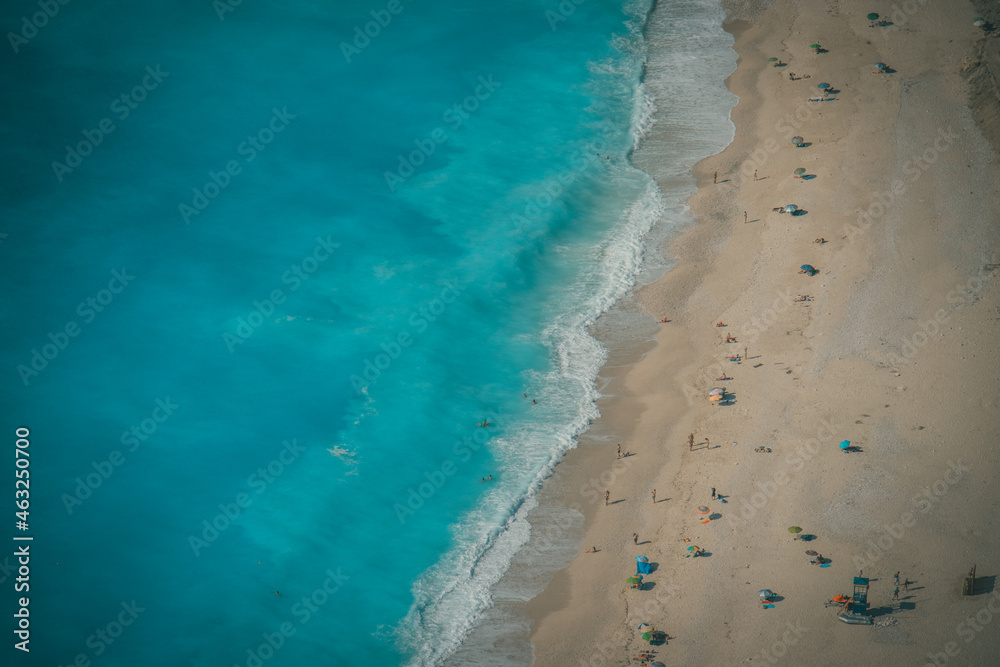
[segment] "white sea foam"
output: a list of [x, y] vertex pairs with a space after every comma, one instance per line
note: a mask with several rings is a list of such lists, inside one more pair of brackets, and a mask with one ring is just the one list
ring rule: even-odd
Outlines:
[[[540, 336], [552, 359], [548, 370], [531, 374], [526, 380], [535, 395], [545, 396], [543, 418], [510, 425], [503, 438], [491, 443], [491, 450], [509, 483], [494, 487], [480, 506], [464, 515], [453, 527], [454, 546], [413, 585], [415, 604], [397, 632], [413, 651], [413, 665], [440, 665], [457, 650], [492, 602], [492, 590], [531, 535], [527, 514], [537, 505], [536, 494], [564, 453], [576, 445], [576, 438], [598, 415], [595, 381], [608, 353], [587, 329], [634, 288], [644, 265], [644, 252], [651, 238], [659, 242], [665, 217], [673, 230], [687, 216], [684, 202], [691, 192], [691, 177], [678, 184], [677, 190], [664, 194], [652, 177], [620, 158], [609, 164], [612, 191], [631, 200], [605, 203], [596, 216], [617, 209], [618, 221], [595, 244], [564, 246], [562, 254], [580, 277], [551, 296], [551, 318]], [[698, 0], [681, 5], [661, 7], [656, 13], [676, 24], [672, 31], [656, 27], [658, 52], [647, 61], [643, 31], [651, 0], [637, 0], [628, 4], [629, 18], [614, 44], [620, 57], [591, 64], [595, 85], [605, 86], [594, 115], [607, 119], [616, 117], [629, 126], [629, 143], [621, 148], [629, 154], [655, 133], [662, 146], [662, 173], [687, 174], [696, 160], [723, 148], [729, 139], [720, 135], [732, 104], [721, 85], [726, 59], [699, 59], [705, 50], [723, 51], [730, 41], [721, 30], [721, 10], [715, 0]], [[696, 70], [697, 78], [685, 82], [678, 61]], [[689, 136], [673, 143], [663, 138], [664, 127], [672, 137], [686, 127]], [[711, 77], [711, 93], [700, 93], [697, 77]]]

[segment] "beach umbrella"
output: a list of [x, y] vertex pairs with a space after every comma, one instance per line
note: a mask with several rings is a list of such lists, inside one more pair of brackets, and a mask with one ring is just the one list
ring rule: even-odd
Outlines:
[[871, 13], [867, 15], [867, 19], [871, 21], [875, 21], [879, 18], [879, 14], [875, 13]]
[[797, 146], [799, 146], [804, 143], [804, 138], [800, 136], [796, 136], [791, 139], [791, 142]]
[[725, 389], [723, 388], [717, 387], [712, 389], [708, 392], [709, 396], [723, 395], [725, 393]]
[[702, 514], [706, 514], [710, 513], [710, 509], [706, 506], [699, 506], [696, 510], [697, 513]]
[[816, 86], [820, 89], [825, 90], [832, 88], [831, 84], [827, 83], [821, 83]]
[[797, 526], [792, 526], [788, 528], [788, 532], [795, 534], [802, 532], [801, 528]]
[[631, 585], [640, 584], [642, 583], [642, 577], [640, 576], [630, 576], [625, 582]]
[[690, 552], [695, 551], [699, 549], [699, 547], [693, 545], [688, 547], [687, 548], [686, 550]]
[[841, 442], [839, 446], [841, 450], [846, 450], [850, 448], [851, 444], [850, 440], [845, 440]]
[[643, 640], [650, 641], [653, 639], [653, 633], [651, 632], [646, 632], [641, 635]]
[[773, 591], [769, 589], [763, 589], [758, 592], [759, 599], [766, 601], [774, 595]]
[[986, 22], [983, 18], [979, 17], [976, 17], [973, 22], [976, 27], [982, 28], [986, 23]]
[[794, 170], [794, 174], [797, 176], [801, 176], [801, 175], [805, 174], [806, 170], [805, 168], [798, 168]]
[[708, 397], [710, 402], [718, 402], [723, 400], [724, 399], [724, 395], [718, 394], [720, 395], [712, 395]]
[[811, 44], [809, 48], [813, 49], [818, 53], [821, 48], [822, 48], [821, 45], [817, 44]]
[[775, 57], [770, 57], [768, 60], [768, 62], [777, 62], [779, 58]]
[[645, 631], [649, 628], [652, 627], [647, 623], [642, 623], [638, 626], [637, 630], [641, 632]]
[[816, 551], [812, 550], [806, 550], [806, 555], [811, 556], [817, 556], [818, 554]]
[[880, 62], [876, 63], [875, 64], [876, 68], [880, 70], [884, 70], [888, 67], [887, 64]]
[[795, 205], [793, 205], [789, 204], [791, 205], [786, 205], [783, 210], [787, 213], [792, 213], [796, 212], [799, 208]]

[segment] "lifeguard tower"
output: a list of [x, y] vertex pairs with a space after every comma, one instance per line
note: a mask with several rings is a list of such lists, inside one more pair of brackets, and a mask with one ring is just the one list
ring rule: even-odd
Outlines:
[[867, 598], [869, 586], [869, 578], [855, 577], [853, 592], [851, 599], [845, 606], [845, 611], [837, 616], [842, 621], [849, 624], [866, 625], [873, 625], [873, 619], [867, 614], [868, 606]]

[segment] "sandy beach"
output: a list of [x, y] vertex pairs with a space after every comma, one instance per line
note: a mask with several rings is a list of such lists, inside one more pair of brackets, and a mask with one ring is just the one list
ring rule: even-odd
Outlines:
[[[559, 467], [542, 492], [542, 501], [582, 512], [585, 527], [579, 555], [529, 605], [536, 665], [627, 665], [648, 647], [667, 665], [995, 664], [1000, 645], [1000, 588], [992, 589], [998, 571], [1000, 491], [993, 478], [1000, 466], [1000, 355], [998, 347], [1000, 252], [1000, 105], [997, 97], [998, 37], [972, 25], [977, 15], [1000, 24], [1000, 13], [961, 0], [880, 6], [845, 0], [828, 3], [732, 2], [725, 6], [740, 62], [727, 85], [740, 99], [732, 114], [737, 136], [729, 148], [697, 165], [699, 191], [690, 203], [695, 223], [664, 250], [678, 265], [637, 295], [653, 319], [665, 318], [654, 349], [626, 369], [609, 368], [601, 417]], [[859, 570], [870, 580], [869, 601], [875, 626], [846, 626], [826, 601], [850, 593]], [[627, 587], [638, 555], [656, 564], [642, 591]], [[667, 644], [651, 647], [638, 636], [640, 622], [668, 634]], [[975, 563], [981, 580], [976, 596], [961, 596], [962, 578]], [[763, 609], [756, 592], [767, 587], [777, 594], [773, 608]], [[707, 391], [724, 386], [729, 400], [712, 405]], [[878, 12], [893, 25], [871, 28], [868, 13]], [[806, 549], [823, 554], [830, 566], [811, 565]], [[796, 215], [774, 211], [790, 203], [800, 209]], [[819, 270], [813, 277], [799, 272], [805, 263]], [[655, 159], [639, 150], [634, 163]], [[696, 544], [705, 556], [686, 557]], [[619, 460], [615, 445], [633, 454]], [[856, 450], [839, 450], [844, 439]]]

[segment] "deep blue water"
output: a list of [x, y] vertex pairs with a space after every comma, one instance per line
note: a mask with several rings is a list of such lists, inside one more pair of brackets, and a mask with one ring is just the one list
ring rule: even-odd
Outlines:
[[[31, 659], [5, 645], [1, 651], [24, 664], [69, 665], [81, 655], [99, 665], [382, 665], [438, 662], [454, 649], [489, 599], [489, 590], [526, 536], [523, 517], [535, 489], [595, 413], [593, 380], [605, 353], [584, 327], [627, 291], [641, 263], [643, 237], [664, 212], [663, 198], [648, 176], [630, 166], [627, 156], [650, 118], [639, 84], [646, 47], [641, 31], [649, 3], [614, 0], [555, 2], [260, 2], [68, 3], [35, 32], [23, 29], [40, 5], [19, 0], [0, 9], [0, 26], [31, 38], [8, 40], [0, 80], [9, 102], [0, 108], [5, 214], [0, 225], [2, 421], [9, 452], [19, 425], [31, 431]], [[1, 568], [3, 598], [14, 612], [13, 575]]]

